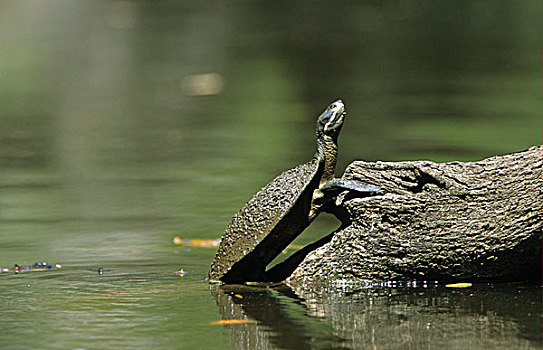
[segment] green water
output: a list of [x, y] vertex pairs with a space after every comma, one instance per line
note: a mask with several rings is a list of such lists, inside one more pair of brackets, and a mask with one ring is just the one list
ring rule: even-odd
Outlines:
[[[62, 264], [62, 269], [38, 273], [0, 273], [0, 349], [168, 349], [255, 348], [436, 349], [541, 348], [541, 287], [529, 285], [478, 285], [457, 291], [432, 283], [414, 288], [374, 288], [350, 295], [300, 296], [289, 290], [216, 290], [204, 280], [216, 249], [174, 246], [171, 238], [210, 239], [219, 237], [233, 215], [251, 195], [280, 172], [309, 159], [314, 154], [314, 122], [321, 110], [334, 99], [343, 98], [349, 113], [341, 136], [338, 174], [353, 160], [473, 160], [522, 150], [541, 142], [541, 3], [526, 1], [377, 1], [365, 2], [333, 1], [276, 2], [0, 1], [0, 268], [45, 261]], [[302, 244], [311, 242], [337, 227], [335, 219], [323, 215], [296, 242]], [[222, 318], [248, 318], [251, 324], [209, 325]], [[189, 273], [182, 278], [174, 273], [180, 267]]]

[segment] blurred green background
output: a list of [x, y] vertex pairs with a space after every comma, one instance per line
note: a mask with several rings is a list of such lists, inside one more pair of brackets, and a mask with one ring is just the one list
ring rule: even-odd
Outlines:
[[[165, 280], [196, 299], [191, 303], [202, 312], [183, 316], [176, 311], [172, 321], [213, 320], [217, 313], [204, 281], [214, 250], [197, 249], [182, 255], [171, 243], [172, 236], [209, 239], [219, 237], [235, 212], [261, 187], [282, 171], [309, 160], [315, 151], [314, 129], [316, 118], [331, 101], [342, 97], [349, 112], [340, 139], [338, 176], [352, 160], [474, 160], [522, 150], [541, 143], [542, 120], [541, 115], [541, 3], [537, 1], [426, 1], [157, 1], [0, 1], [0, 267], [46, 260], [65, 264], [64, 272], [46, 281], [36, 278], [35, 283], [50, 283], [45, 290], [55, 291], [61, 282], [77, 281], [76, 286], [95, 285], [91, 277], [77, 278], [100, 265], [120, 275], [102, 291], [113, 301], [125, 280], [119, 271], [147, 271], [145, 282], [164, 287]], [[0, 339], [10, 343], [37, 318], [34, 312], [26, 316], [6, 318], [0, 326], [17, 331]], [[333, 230], [337, 221], [324, 216], [300, 239], [303, 244]], [[17, 291], [29, 282], [16, 277], [6, 277], [4, 295], [21, 298]], [[53, 310], [65, 310], [81, 301], [59, 298]], [[171, 275], [181, 263], [190, 274], [179, 287], [180, 278]], [[164, 318], [168, 320], [168, 305], [178, 294], [161, 294], [164, 298]], [[197, 345], [210, 334], [194, 325], [195, 341]], [[98, 332], [120, 330], [105, 322]], [[74, 323], [88, 334], [83, 317]], [[22, 311], [5, 303], [4, 312]], [[66, 335], [74, 331], [73, 324], [66, 322]], [[70, 283], [75, 295], [81, 290]]]
[[228, 2], [52, 1], [1, 1], [0, 6], [0, 116], [1, 222], [113, 220], [156, 226], [149, 216], [169, 222], [168, 229], [216, 236], [227, 219], [247, 198], [281, 171], [308, 160], [314, 152], [314, 126], [316, 117], [333, 99], [342, 98], [350, 111], [340, 141], [339, 175], [351, 160], [475, 160], [494, 155], [518, 151], [541, 142], [541, 4], [528, 1], [479, 1], [259, 2], [237, 1]]

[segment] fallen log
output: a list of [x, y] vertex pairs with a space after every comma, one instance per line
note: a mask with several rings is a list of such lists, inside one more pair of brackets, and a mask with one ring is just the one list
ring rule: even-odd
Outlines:
[[301, 262], [286, 281], [291, 287], [310, 286], [334, 286], [372, 281], [411, 280], [468, 281], [512, 281], [541, 279], [543, 208], [542, 184], [543, 146], [537, 146], [523, 152], [489, 158], [476, 162], [433, 163], [429, 161], [379, 162], [373, 163], [356, 161], [349, 165], [343, 177], [385, 187], [386, 195], [364, 198], [356, 198], [345, 192], [336, 201], [337, 210], [345, 212], [346, 222], [343, 228], [322, 241], [322, 245], [314, 250], [304, 252]]

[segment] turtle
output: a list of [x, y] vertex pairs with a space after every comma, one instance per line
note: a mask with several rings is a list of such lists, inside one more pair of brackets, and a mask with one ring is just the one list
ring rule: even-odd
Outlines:
[[266, 266], [288, 246], [323, 210], [324, 206], [340, 192], [346, 190], [365, 195], [379, 194], [383, 191], [382, 187], [345, 179], [334, 178], [338, 149], [337, 140], [346, 115], [346, 110], [342, 100], [337, 100], [328, 106], [318, 118], [316, 130], [317, 151], [310, 161], [283, 172], [254, 195], [235, 215], [222, 236], [217, 253], [211, 265], [208, 277], [210, 283], [228, 284], [254, 282], [276, 282], [266, 270]]

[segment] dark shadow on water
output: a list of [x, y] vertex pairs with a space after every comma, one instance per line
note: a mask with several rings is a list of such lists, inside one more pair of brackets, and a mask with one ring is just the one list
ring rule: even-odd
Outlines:
[[210, 286], [222, 319], [249, 319], [255, 322], [224, 326], [229, 335], [232, 346], [237, 349], [331, 349], [381, 348], [392, 349], [408, 349], [431, 348], [448, 349], [541, 348], [542, 339], [541, 306], [541, 288], [537, 285], [515, 284], [482, 284], [464, 289], [455, 289], [435, 284], [418, 287], [382, 287], [364, 288], [348, 292], [338, 291], [321, 294], [309, 292], [295, 292], [287, 285], [263, 286]]

